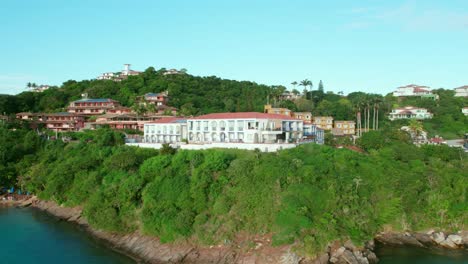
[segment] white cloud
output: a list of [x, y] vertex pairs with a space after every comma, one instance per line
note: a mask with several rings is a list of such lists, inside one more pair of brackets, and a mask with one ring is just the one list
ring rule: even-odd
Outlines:
[[356, 29], [361, 29], [365, 27], [377, 27], [384, 26], [397, 27], [404, 30], [427, 31], [453, 31], [468, 30], [468, 11], [451, 10], [424, 6], [415, 1], [407, 1], [392, 8], [352, 8], [349, 13], [360, 16], [345, 24], [345, 28]]

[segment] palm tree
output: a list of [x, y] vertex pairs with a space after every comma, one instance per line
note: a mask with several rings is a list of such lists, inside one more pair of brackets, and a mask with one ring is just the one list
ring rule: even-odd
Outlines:
[[296, 89], [296, 87], [298, 84], [298, 82], [297, 81], [293, 81], [291, 84], [293, 85], [293, 89]]
[[413, 141], [414, 140], [418, 140], [421, 133], [422, 131], [423, 133], [423, 127], [421, 123], [417, 120], [413, 118], [414, 119], [411, 119], [408, 126], [410, 131], [414, 137]]
[[302, 80], [299, 85], [304, 87], [304, 93], [306, 97], [307, 100], [307, 87], [310, 86], [312, 87], [312, 82], [310, 80], [306, 79], [304, 80]]
[[28, 90], [29, 89], [32, 87], [32, 83], [30, 82], [28, 82], [26, 86], [27, 86]]

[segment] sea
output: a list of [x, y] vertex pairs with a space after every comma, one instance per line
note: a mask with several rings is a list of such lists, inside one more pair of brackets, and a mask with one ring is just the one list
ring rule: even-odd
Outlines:
[[[103, 242], [94, 238], [77, 225], [64, 221], [33, 208], [0, 208], [0, 264], [43, 264], [65, 263], [70, 264], [122, 264], [137, 263], [133, 259], [112, 250]], [[468, 255], [466, 251], [429, 250], [407, 247], [386, 247], [378, 246], [376, 252], [381, 264], [468, 264]]]

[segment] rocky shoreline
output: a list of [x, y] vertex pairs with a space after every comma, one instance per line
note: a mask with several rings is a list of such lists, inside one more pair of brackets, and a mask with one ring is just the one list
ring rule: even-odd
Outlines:
[[[163, 244], [156, 238], [135, 233], [126, 235], [109, 233], [91, 228], [85, 218], [81, 216], [82, 208], [78, 207], [70, 208], [60, 206], [53, 202], [40, 200], [33, 198], [8, 204], [21, 207], [31, 206], [46, 212], [59, 218], [79, 225], [95, 237], [102, 240], [115, 250], [131, 257], [140, 263], [153, 263], [157, 264], [170, 263], [222, 263], [226, 264], [243, 263], [259, 264], [264, 263], [299, 264], [367, 264], [378, 263], [378, 259], [374, 252], [375, 245], [374, 240], [370, 241], [363, 247], [357, 247], [350, 241], [341, 242], [337, 241], [329, 245], [326, 252], [313, 259], [302, 257], [293, 252], [292, 246], [273, 247], [270, 240], [263, 238], [254, 239], [255, 244], [250, 246], [216, 245], [208, 247], [201, 247], [187, 243], [169, 244]], [[468, 249], [468, 231], [462, 231], [455, 234], [447, 234], [431, 230], [425, 233], [409, 232], [404, 233], [392, 232], [379, 233], [375, 238], [376, 243], [395, 246], [440, 247], [456, 250], [463, 249]]]

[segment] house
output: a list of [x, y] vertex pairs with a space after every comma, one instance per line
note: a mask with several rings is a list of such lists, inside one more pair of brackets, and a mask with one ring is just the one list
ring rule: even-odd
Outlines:
[[0, 121], [3, 122], [7, 122], [8, 120], [8, 116], [4, 115], [0, 115]]
[[109, 80], [120, 81], [127, 78], [129, 76], [134, 76], [138, 75], [142, 73], [141, 71], [135, 71], [130, 69], [131, 64], [124, 64], [124, 68], [120, 73], [116, 73], [110, 72], [104, 73], [96, 78], [96, 79], [101, 80]]
[[319, 128], [326, 130], [331, 130], [333, 126], [333, 117], [331, 116], [317, 116], [313, 118], [313, 122], [312, 123], [316, 125]]
[[144, 124], [144, 142], [149, 143], [174, 143], [181, 142], [187, 139], [187, 120], [184, 118], [169, 117], [171, 118], [162, 118], [162, 119]]
[[311, 123], [312, 121], [312, 113], [310, 112], [294, 112], [293, 115], [294, 118], [299, 119], [304, 121], [304, 123]]
[[174, 69], [171, 69], [167, 70], [162, 74], [166, 76], [167, 75], [173, 75], [182, 74], [185, 72]]
[[33, 87], [31, 91], [34, 92], [44, 92], [44, 91], [49, 89], [51, 87], [48, 85], [40, 85], [36, 87]]
[[332, 130], [333, 135], [338, 136], [347, 136], [354, 135], [356, 131], [355, 130], [355, 121], [334, 121], [334, 127]]
[[313, 142], [319, 144], [324, 144], [324, 130], [319, 128], [315, 125], [310, 123], [304, 123], [303, 126], [303, 140], [307, 142]]
[[132, 113], [128, 114], [108, 114], [101, 115], [96, 118], [95, 122], [89, 122], [86, 124], [89, 129], [95, 129], [99, 127], [106, 126], [112, 129], [119, 130], [127, 129], [143, 131], [144, 124], [150, 121], [145, 117], [139, 117], [135, 114]]
[[429, 144], [438, 145], [447, 144], [447, 143], [442, 137], [436, 136], [433, 138], [429, 139]]
[[409, 84], [411, 85], [402, 86], [397, 88], [397, 90], [393, 92], [393, 96], [398, 97], [406, 97], [417, 96], [427, 98], [431, 98], [436, 100], [439, 99], [439, 96], [431, 91], [429, 87], [425, 86], [422, 86], [414, 84]]
[[468, 116], [468, 107], [463, 107], [462, 109], [462, 113], [466, 116]]
[[42, 113], [36, 113], [26, 112], [16, 113], [16, 119], [23, 120], [35, 121], [39, 121], [39, 122], [43, 121], [43, 117], [45, 115]]
[[163, 91], [165, 92], [157, 93], [148, 93], [144, 95], [144, 100], [149, 103], [152, 104], [159, 106], [167, 105], [168, 99], [169, 101], [168, 91]]
[[302, 139], [303, 133], [303, 121], [285, 115], [253, 112], [240, 112], [236, 113], [217, 113], [204, 115], [188, 119], [187, 123], [188, 139], [189, 143], [233, 142], [236, 143], [272, 143], [296, 141]]
[[434, 115], [427, 110], [428, 109], [409, 106], [406, 107], [398, 108], [392, 110], [392, 111], [389, 115], [389, 119], [393, 121], [393, 120], [402, 119], [419, 119], [417, 120], [431, 119]]
[[276, 114], [283, 115], [291, 117], [292, 115], [292, 111], [286, 108], [274, 108], [269, 104], [268, 104], [264, 106], [264, 113], [272, 114]]
[[298, 99], [302, 97], [301, 96], [300, 94], [295, 94], [292, 92], [286, 91], [280, 95], [279, 98], [281, 100], [289, 100], [293, 101]]
[[453, 89], [455, 90], [455, 95], [453, 96], [460, 97], [468, 97], [468, 85], [467, 85]]
[[132, 109], [128, 107], [127, 107], [119, 106], [121, 107], [110, 108], [112, 109], [107, 109], [107, 112], [105, 113], [114, 114], [129, 114], [133, 113]]
[[86, 98], [86, 94], [83, 99], [71, 102], [67, 110], [69, 113], [73, 113], [83, 115], [98, 115], [103, 114], [112, 109], [121, 107], [120, 102], [110, 99], [102, 99], [104, 98], [92, 99]]
[[79, 131], [80, 129], [84, 127], [84, 117], [82, 116], [66, 112], [59, 112], [61, 113], [44, 114], [43, 122], [46, 128], [52, 130], [59, 132], [75, 131]]

